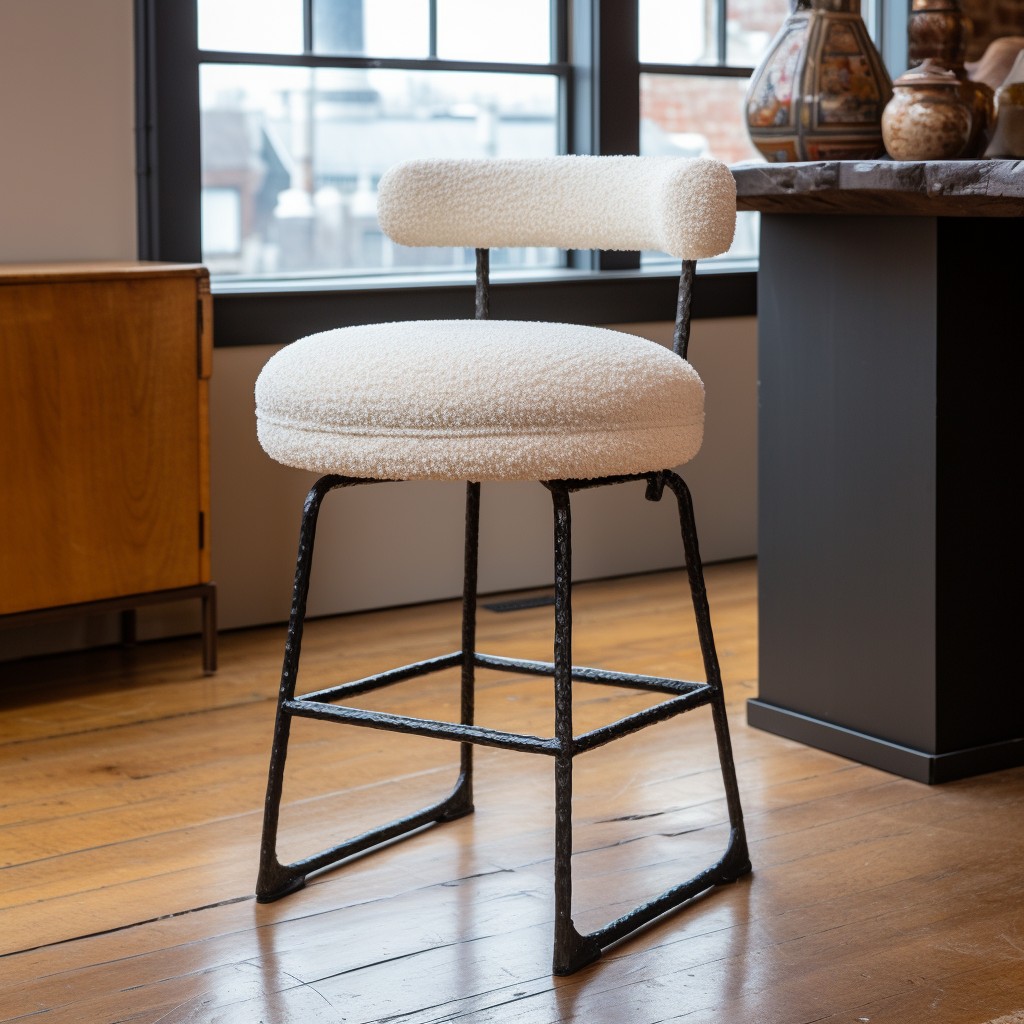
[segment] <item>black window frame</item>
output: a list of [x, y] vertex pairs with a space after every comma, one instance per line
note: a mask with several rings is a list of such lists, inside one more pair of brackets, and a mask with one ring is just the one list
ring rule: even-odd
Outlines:
[[[254, 63], [252, 54], [207, 53], [198, 48], [196, 4], [187, 0], [135, 0], [138, 218], [140, 259], [201, 263], [200, 210], [201, 195], [199, 65], [212, 57], [223, 63]], [[640, 72], [749, 75], [750, 69], [640, 65], [637, 49], [638, 0], [553, 0], [552, 63], [538, 66], [436, 60], [394, 60], [296, 55], [259, 57], [258, 63], [307, 66], [428, 68], [432, 70], [528, 71], [557, 75], [560, 92], [560, 137], [569, 153], [626, 154], [639, 152]], [[213, 280], [216, 346], [280, 344], [319, 330], [383, 320], [464, 317], [473, 309], [471, 272], [464, 275], [365, 276], [241, 283]], [[673, 316], [679, 270], [671, 264], [641, 268], [639, 253], [573, 251], [565, 268], [496, 274], [492, 289], [491, 316], [510, 319], [563, 320], [594, 324], [663, 321]], [[736, 265], [701, 264], [694, 294], [693, 318], [756, 315], [756, 269], [749, 263]]]

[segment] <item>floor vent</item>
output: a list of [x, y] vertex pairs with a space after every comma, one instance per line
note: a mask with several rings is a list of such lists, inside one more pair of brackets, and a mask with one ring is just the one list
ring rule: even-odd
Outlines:
[[484, 603], [481, 607], [493, 612], [507, 612], [545, 606], [550, 606], [554, 604], [554, 595], [541, 595], [536, 596], [489, 603]]

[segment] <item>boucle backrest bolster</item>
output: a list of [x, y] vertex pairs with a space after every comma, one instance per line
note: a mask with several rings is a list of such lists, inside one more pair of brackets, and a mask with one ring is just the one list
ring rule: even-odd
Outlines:
[[391, 168], [381, 179], [378, 192], [378, 216], [382, 230], [395, 242], [409, 246], [446, 246], [484, 248], [515, 246], [547, 246], [571, 249], [658, 250], [682, 259], [702, 259], [725, 252], [731, 244], [735, 227], [736, 194], [734, 178], [726, 165], [717, 160], [630, 156], [563, 156], [547, 158], [423, 159], [403, 162]]

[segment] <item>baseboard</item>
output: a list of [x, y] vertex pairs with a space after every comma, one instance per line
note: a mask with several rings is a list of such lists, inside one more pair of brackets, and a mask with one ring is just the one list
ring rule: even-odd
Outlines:
[[986, 773], [1024, 765], [1024, 736], [982, 746], [936, 754], [900, 745], [841, 726], [826, 722], [755, 699], [747, 701], [747, 721], [750, 726], [925, 784], [938, 784]]

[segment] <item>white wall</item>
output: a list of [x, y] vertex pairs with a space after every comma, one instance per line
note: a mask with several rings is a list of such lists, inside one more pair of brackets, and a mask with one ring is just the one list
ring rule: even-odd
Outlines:
[[136, 254], [133, 35], [132, 0], [0, 0], [0, 262], [66, 259], [132, 259]]
[[[4, 148], [0, 162], [0, 261], [131, 258], [136, 256], [132, 0], [0, 0], [0, 116]], [[211, 397], [213, 562], [223, 628], [281, 621], [287, 615], [300, 510], [311, 476], [273, 464], [255, 441], [252, 385], [271, 348], [216, 349]], [[420, 508], [393, 500], [397, 487], [387, 484], [330, 496], [323, 515], [310, 611], [319, 614], [453, 596], [461, 589], [461, 487], [421, 482], [405, 486]], [[756, 321], [752, 318], [695, 322], [690, 353], [709, 390], [705, 447], [685, 474], [693, 490], [705, 560], [750, 556], [756, 551]], [[636, 572], [680, 563], [678, 532], [668, 499], [655, 507], [643, 501], [639, 486], [578, 495], [575, 506], [575, 567], [580, 578]], [[509, 484], [484, 487], [481, 587], [485, 592], [544, 585], [551, 579], [550, 508], [547, 493], [535, 485]], [[20, 631], [0, 631], [0, 659], [106, 642], [115, 637], [112, 619], [94, 616]], [[190, 603], [145, 609], [139, 614], [142, 637], [197, 631], [198, 610]], [[623, 327], [667, 343], [672, 329], [667, 323]]]

